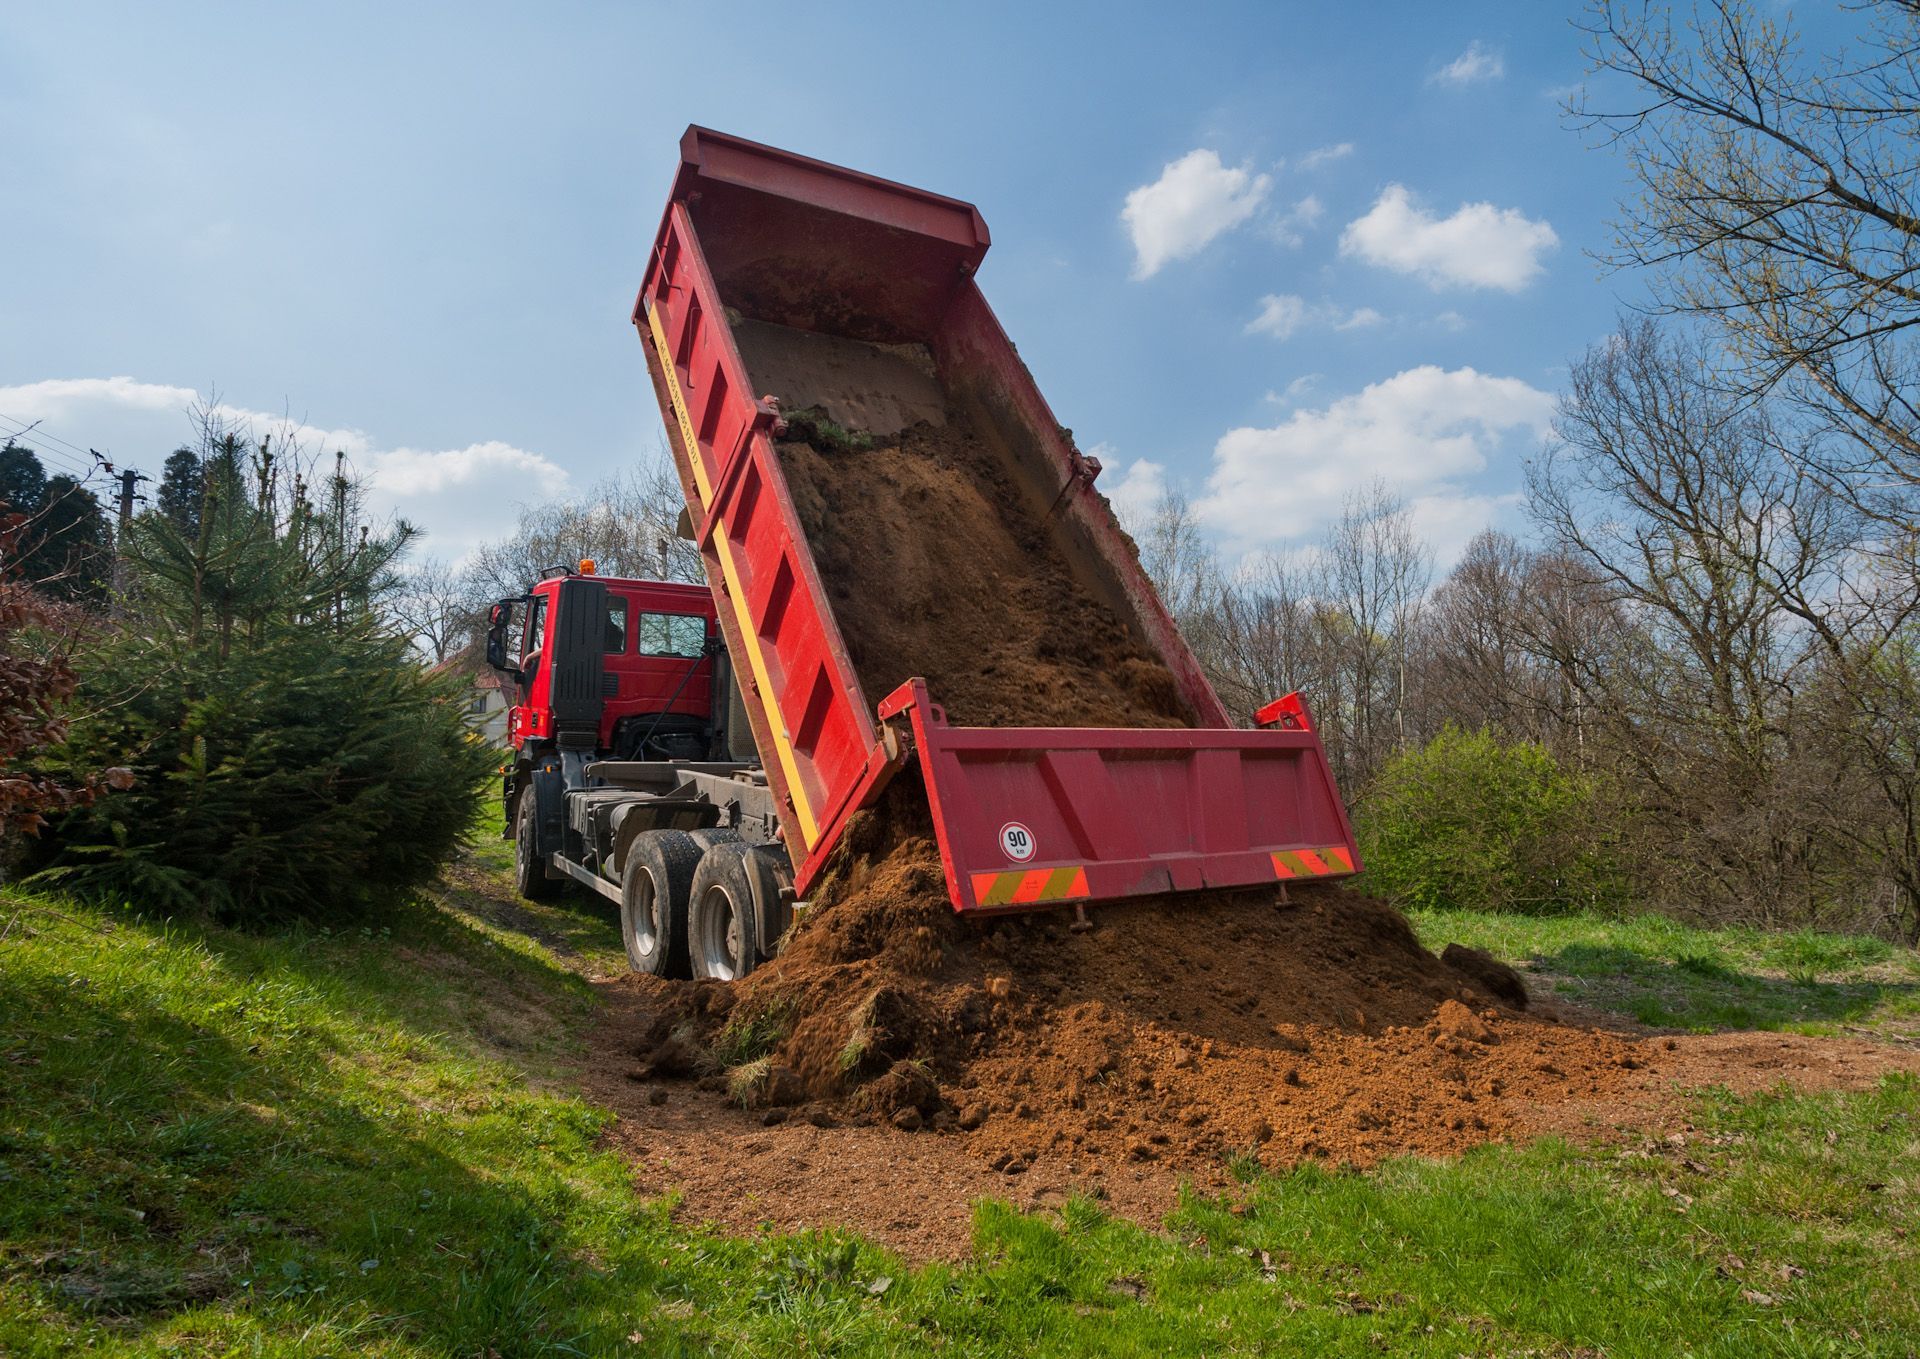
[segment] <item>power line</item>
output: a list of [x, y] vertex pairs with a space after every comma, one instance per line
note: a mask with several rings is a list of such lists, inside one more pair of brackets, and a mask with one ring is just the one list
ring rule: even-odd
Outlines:
[[[19, 428], [9, 430], [0, 425], [0, 434], [10, 439], [27, 438], [37, 445], [35, 452], [44, 459], [69, 472], [88, 474], [93, 471], [96, 463], [105, 459], [90, 449], [81, 449], [67, 441], [41, 429], [36, 423], [23, 421], [0, 413], [0, 419], [17, 424]], [[47, 443], [58, 444], [61, 448], [46, 448]]]
[[[39, 460], [54, 472], [82, 479], [91, 475], [94, 469], [90, 464], [84, 465], [59, 451], [35, 446], [29, 443], [19, 445], [34, 453]], [[0, 429], [0, 434], [10, 438], [19, 432]]]
[[90, 471], [96, 462], [104, 461], [107, 455], [88, 448], [75, 450], [73, 444], [49, 434], [42, 438], [42, 431], [35, 425], [23, 424], [17, 429], [8, 429], [0, 424], [0, 434], [10, 439], [25, 439], [34, 446], [36, 452], [56, 462], [64, 461], [70, 465], [76, 464]]
[[92, 450], [83, 448], [40, 428], [43, 422], [26, 420], [0, 411], [0, 419], [22, 427], [17, 433], [30, 429], [38, 431], [37, 437], [59, 444], [81, 457], [90, 457]]

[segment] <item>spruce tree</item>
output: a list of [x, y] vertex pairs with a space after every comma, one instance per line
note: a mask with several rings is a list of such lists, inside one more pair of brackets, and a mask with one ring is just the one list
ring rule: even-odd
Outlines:
[[45, 500], [47, 480], [43, 467], [35, 451], [9, 438], [0, 449], [0, 503], [13, 512], [30, 518], [38, 512]]
[[342, 459], [316, 498], [300, 465], [268, 439], [253, 445], [229, 435], [206, 440], [198, 514], [184, 523], [165, 513], [142, 515], [126, 535], [128, 597], [122, 625], [79, 659], [83, 701], [64, 755], [75, 767], [130, 765], [138, 781], [131, 790], [66, 817], [54, 838], [57, 854], [47, 872], [74, 887], [172, 913], [211, 911], [230, 920], [317, 918], [392, 904], [426, 881], [471, 825], [494, 758], [464, 725], [458, 681], [424, 672], [404, 639], [385, 626], [379, 604], [415, 531], [403, 523], [376, 532], [367, 521], [359, 488]]
[[155, 511], [171, 520], [185, 535], [192, 536], [197, 533], [201, 500], [203, 495], [203, 470], [200, 456], [191, 448], [183, 446], [175, 450], [167, 459], [155, 493]]

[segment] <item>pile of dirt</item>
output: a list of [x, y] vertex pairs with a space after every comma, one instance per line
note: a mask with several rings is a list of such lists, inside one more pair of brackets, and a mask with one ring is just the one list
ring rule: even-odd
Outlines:
[[925, 676], [931, 695], [957, 725], [1170, 727], [1192, 724], [1166, 664], [1136, 640], [1118, 616], [1080, 584], [1039, 513], [1029, 504], [985, 440], [955, 411], [943, 423], [919, 422], [893, 436], [785, 441], [777, 446], [796, 508], [864, 692], [875, 703], [911, 676]]
[[[1602, 1097], [1641, 1064], [1629, 1039], [1529, 1015], [1516, 977], [1482, 954], [1435, 958], [1388, 904], [1338, 888], [1185, 896], [1100, 907], [1091, 933], [1073, 933], [1060, 915], [962, 921], [951, 910], [918, 779], [902, 779], [880, 809], [859, 819], [776, 959], [735, 987], [634, 980], [651, 1023], [627, 1042], [635, 1081], [692, 1076], [781, 1122], [796, 1110], [820, 1125], [850, 1121], [958, 1137], [998, 1172], [1022, 1173], [1044, 1158], [1070, 1174], [1101, 1175], [1113, 1164], [1197, 1165], [1250, 1155], [1271, 1166], [1316, 1156], [1362, 1163], [1405, 1151], [1445, 1152], [1508, 1134], [1531, 1105]], [[1192, 723], [1167, 669], [1075, 575], [1046, 521], [981, 434], [954, 408], [937, 421], [882, 401], [914, 356], [798, 342], [767, 329], [750, 344], [781, 399], [846, 389], [840, 414], [874, 423], [849, 431], [826, 406], [795, 412], [779, 453], [797, 510], [865, 692], [874, 701], [919, 674], [956, 724], [1147, 727]]]
[[1272, 1167], [1316, 1157], [1362, 1165], [1402, 1152], [1446, 1153], [1515, 1133], [1539, 1105], [1600, 1099], [1628, 1085], [1642, 1062], [1635, 1040], [1534, 1015], [1514, 1003], [1518, 981], [1483, 956], [1460, 968], [1422, 949], [1404, 918], [1386, 903], [1338, 887], [1295, 888], [1289, 905], [1274, 892], [1183, 896], [1100, 907], [1091, 932], [1073, 933], [1064, 915], [1011, 917], [990, 925], [957, 918], [947, 901], [936, 849], [904, 798], [857, 829], [856, 844], [776, 959], [733, 988], [642, 981], [653, 1023], [630, 1046], [635, 1080], [694, 1073], [749, 1032], [775, 1036], [769, 1050], [733, 1076], [735, 1096], [777, 1121], [792, 1107], [818, 1122], [883, 1123], [955, 1137], [999, 1171], [1018, 1172], [1047, 1157], [1056, 1168], [1097, 1176], [1128, 1162], [1211, 1167], [1247, 1154]]

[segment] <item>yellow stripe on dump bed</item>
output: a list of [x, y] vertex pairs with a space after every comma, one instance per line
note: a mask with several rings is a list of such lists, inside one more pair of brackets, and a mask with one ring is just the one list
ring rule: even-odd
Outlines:
[[651, 297], [644, 303], [656, 354], [668, 385], [671, 403], [675, 413], [689, 461], [701, 498], [703, 507], [710, 506], [713, 494], [711, 482], [705, 469], [703, 457], [680, 385], [676, 368], [659, 315]]
[[[796, 752], [782, 714], [775, 699], [775, 690], [758, 632], [747, 608], [747, 595], [740, 578], [724, 523], [715, 522], [711, 537], [735, 620], [743, 640], [757, 698], [773, 740], [804, 848], [810, 851], [818, 839], [818, 824], [801, 778]], [[649, 298], [646, 308], [655, 347], [703, 505], [711, 506], [712, 492], [672, 358], [656, 308]]]

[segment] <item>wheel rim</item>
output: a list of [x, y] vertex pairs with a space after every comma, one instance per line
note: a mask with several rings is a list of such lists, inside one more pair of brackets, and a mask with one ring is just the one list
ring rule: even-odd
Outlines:
[[658, 949], [658, 929], [656, 913], [656, 885], [650, 871], [635, 865], [635, 887], [631, 909], [631, 926], [636, 950], [642, 956], [651, 957]]
[[700, 945], [706, 974], [716, 980], [729, 981], [737, 979], [736, 959], [738, 955], [740, 935], [739, 917], [731, 898], [723, 887], [716, 885], [709, 887], [701, 912], [702, 924]]

